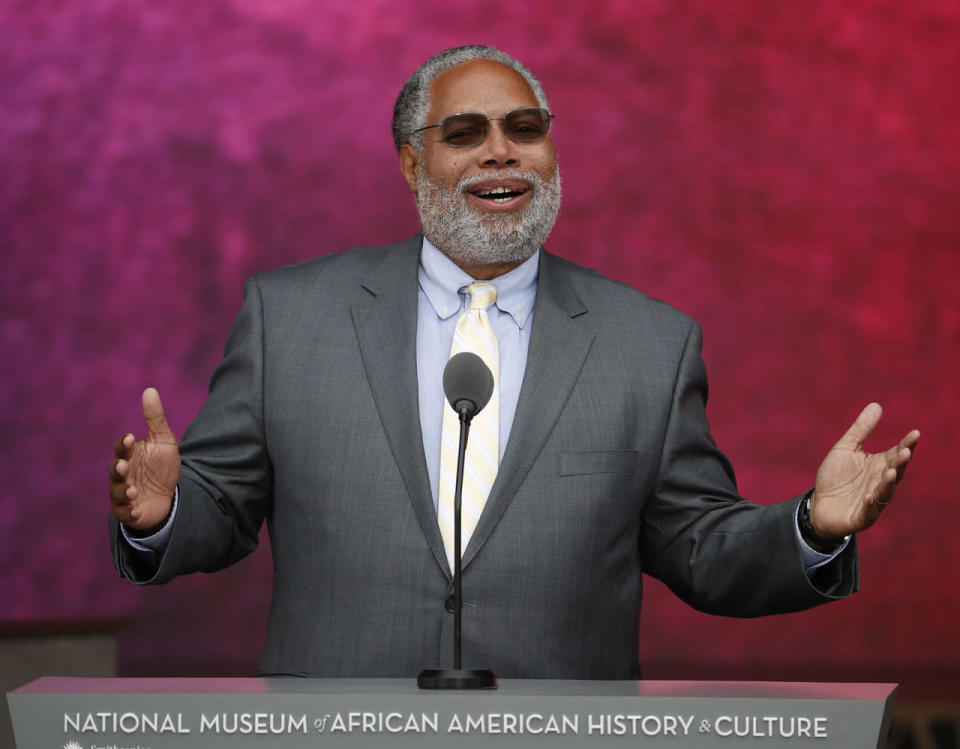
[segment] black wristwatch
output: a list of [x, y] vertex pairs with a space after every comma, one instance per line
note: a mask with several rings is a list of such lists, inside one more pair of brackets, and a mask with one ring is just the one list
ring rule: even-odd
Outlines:
[[826, 548], [829, 552], [838, 547], [843, 543], [843, 539], [834, 539], [828, 540], [821, 537], [817, 534], [812, 524], [810, 517], [810, 504], [812, 497], [812, 493], [800, 502], [798, 514], [798, 522], [801, 535], [804, 539]]

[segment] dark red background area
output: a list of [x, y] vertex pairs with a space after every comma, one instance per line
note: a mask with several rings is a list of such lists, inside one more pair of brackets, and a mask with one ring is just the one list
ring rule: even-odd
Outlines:
[[248, 274], [322, 254], [405, 237], [418, 230], [414, 205], [401, 178], [388, 129], [393, 100], [404, 79], [423, 59], [444, 46], [475, 41], [495, 44], [525, 61], [546, 85], [566, 195], [549, 249], [623, 280], [694, 315], [704, 325], [714, 436], [736, 465], [742, 493], [765, 504], [799, 494], [811, 484], [818, 462], [866, 402], [879, 400], [887, 414], [868, 446], [884, 448], [916, 425], [924, 435], [906, 483], [878, 526], [860, 538], [863, 591], [850, 600], [803, 614], [748, 621], [713, 618], [691, 610], [650, 582], [640, 634], [648, 677], [872, 679], [960, 688], [957, 477], [960, 346], [960, 209], [960, 7], [953, 1], [778, 4], [764, 2], [512, 3], [493, 1], [471, 7], [426, 1], [411, 7], [375, 0], [337, 6], [305, 0], [172, 0], [162, 3], [67, 0], [0, 4], [0, 372], [0, 570], [0, 619], [130, 616], [137, 625], [121, 642], [124, 673], [252, 673], [262, 641], [272, 576], [266, 548], [225, 572], [182, 579], [162, 588], [138, 589], [115, 578], [108, 552], [106, 470], [117, 435], [142, 430], [138, 393], [149, 384], [160, 388], [174, 431], [181, 432], [201, 403]]

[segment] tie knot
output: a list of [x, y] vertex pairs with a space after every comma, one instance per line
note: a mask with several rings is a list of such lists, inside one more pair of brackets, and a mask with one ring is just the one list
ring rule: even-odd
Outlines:
[[481, 310], [486, 309], [492, 305], [497, 300], [497, 290], [493, 285], [486, 283], [474, 283], [465, 287], [471, 296], [469, 309], [474, 310]]

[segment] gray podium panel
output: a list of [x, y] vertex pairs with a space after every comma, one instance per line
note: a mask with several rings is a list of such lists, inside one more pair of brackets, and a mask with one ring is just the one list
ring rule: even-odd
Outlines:
[[832, 684], [753, 682], [560, 681], [502, 680], [497, 690], [466, 692], [418, 690], [413, 679], [96, 679], [44, 677], [8, 694], [18, 749], [226, 749], [272, 747], [287, 749], [349, 748], [598, 747], [658, 747], [710, 749], [716, 747], [834, 747], [848, 749], [884, 747], [896, 686], [891, 684]]

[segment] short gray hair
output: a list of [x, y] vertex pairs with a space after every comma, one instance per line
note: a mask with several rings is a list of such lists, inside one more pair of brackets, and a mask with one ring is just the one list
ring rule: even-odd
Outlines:
[[399, 153], [403, 144], [408, 142], [419, 148], [423, 137], [414, 131], [426, 125], [425, 120], [429, 110], [429, 87], [438, 74], [461, 63], [477, 59], [489, 59], [507, 66], [518, 72], [533, 90], [539, 106], [549, 109], [546, 97], [540, 82], [522, 63], [496, 48], [482, 45], [466, 45], [443, 50], [423, 63], [405, 82], [395, 102], [392, 125], [394, 143]]

